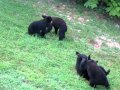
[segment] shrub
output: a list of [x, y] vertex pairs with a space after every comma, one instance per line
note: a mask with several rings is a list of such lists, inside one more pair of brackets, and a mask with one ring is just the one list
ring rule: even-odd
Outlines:
[[73, 0], [77, 2], [75, 3], [84, 3], [84, 6], [88, 8], [89, 7], [93, 9], [99, 7], [104, 9], [104, 11], [105, 9], [107, 13], [108, 11], [109, 15], [114, 16], [120, 17], [120, 0]]
[[107, 8], [106, 6], [106, 11], [109, 12], [109, 15], [116, 16], [120, 17], [120, 1], [118, 0], [110, 0], [111, 2], [106, 1], [108, 2], [106, 2], [108, 6]]

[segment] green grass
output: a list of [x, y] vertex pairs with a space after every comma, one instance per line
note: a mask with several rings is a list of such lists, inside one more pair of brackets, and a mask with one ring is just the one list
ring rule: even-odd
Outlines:
[[[105, 69], [110, 69], [111, 71], [109, 75], [107, 76], [109, 80], [110, 84], [111, 90], [119, 90], [120, 86], [120, 64], [119, 66], [120, 60], [120, 49], [116, 48], [111, 48], [106, 45], [102, 45], [101, 50], [95, 50], [93, 46], [87, 42], [89, 41], [87, 40], [94, 39], [98, 36], [105, 35], [109, 38], [115, 39], [118, 42], [120, 42], [120, 28], [116, 27], [116, 25], [112, 21], [103, 19], [99, 19], [94, 11], [85, 10], [82, 6], [73, 5], [68, 2], [63, 2], [52, 0], [13, 0], [1, 0], [0, 3], [0, 90], [94, 90], [89, 86], [89, 82], [82, 78], [77, 75], [75, 69], [76, 57], [75, 52], [78, 51], [87, 55], [91, 54], [94, 59], [99, 61], [99, 64], [105, 67]], [[56, 16], [63, 18], [67, 23], [68, 27], [68, 31], [66, 34], [66, 38], [62, 41], [58, 41], [58, 37], [52, 32], [46, 35], [46, 39], [43, 38], [33, 37], [26, 34], [28, 26], [31, 22], [37, 20], [42, 19], [41, 15], [45, 13], [49, 15]], [[85, 19], [85, 20], [89, 19], [89, 22], [84, 22], [84, 24], [80, 24], [78, 18], [81, 17]], [[65, 9], [60, 9], [56, 11], [55, 6], [60, 5], [65, 5]], [[71, 12], [74, 18], [73, 20], [68, 20], [67, 16], [70, 15]], [[98, 90], [104, 90], [104, 87], [98, 87]], [[80, 32], [77, 31], [80, 30]]]

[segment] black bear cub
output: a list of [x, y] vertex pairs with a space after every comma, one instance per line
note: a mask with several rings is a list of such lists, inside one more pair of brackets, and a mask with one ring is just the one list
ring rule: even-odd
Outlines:
[[[59, 30], [59, 40], [63, 40], [65, 37], [65, 33], [67, 30], [67, 26], [64, 20], [58, 17], [52, 17], [52, 23], [51, 23], [55, 30], [55, 33], [56, 35]], [[43, 19], [44, 18], [48, 17], [46, 15], [42, 15]], [[52, 30], [50, 29], [46, 32], [50, 32]]]
[[89, 80], [89, 76], [88, 75], [87, 70], [82, 70], [80, 69], [80, 65], [82, 60], [87, 60], [87, 56], [83, 54], [81, 54], [78, 52], [76, 52], [77, 58], [75, 69], [76, 69], [78, 75], [83, 76], [83, 78], [87, 79], [88, 80]]
[[53, 19], [49, 16], [46, 17], [42, 20], [32, 22], [29, 26], [28, 29], [28, 34], [31, 35], [35, 35], [36, 34], [42, 36], [40, 37], [44, 37], [48, 28], [49, 26], [50, 28], [50, 24], [52, 20]]
[[102, 85], [106, 87], [107, 88], [109, 88], [109, 83], [105, 73], [104, 72], [97, 64], [95, 61], [90, 59], [90, 55], [88, 58], [88, 60], [82, 60], [81, 62], [80, 69], [84, 70], [88, 70], [87, 71], [89, 78], [90, 86], [94, 87], [95, 89], [96, 87], [96, 85]]

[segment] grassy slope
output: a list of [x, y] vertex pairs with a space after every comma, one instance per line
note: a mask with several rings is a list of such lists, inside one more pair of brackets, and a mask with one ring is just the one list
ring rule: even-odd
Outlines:
[[[94, 59], [99, 61], [99, 63], [107, 69], [111, 68], [111, 72], [108, 76], [111, 86], [111, 90], [119, 90], [120, 86], [119, 87], [120, 79], [120, 64], [119, 66], [120, 51], [119, 49], [111, 48], [105, 45], [102, 46], [101, 50], [94, 50], [93, 46], [87, 42], [89, 39], [93, 39], [100, 35], [107, 34], [109, 38], [111, 37], [120, 42], [120, 36], [119, 38], [120, 33], [119, 29], [113, 24], [109, 21], [99, 19], [95, 16], [93, 11], [88, 11], [86, 15], [83, 8], [77, 5], [76, 9], [71, 5], [67, 5], [66, 3], [62, 3], [66, 6], [66, 9], [62, 9], [56, 12], [55, 6], [61, 3], [50, 0], [51, 2], [44, 0], [36, 1], [32, 2], [32, 0], [1, 0], [0, 3], [0, 59], [0, 90], [63, 90], [61, 89], [68, 90], [88, 90], [92, 89], [88, 84], [88, 82], [81, 77], [79, 78], [74, 68], [76, 60], [75, 50], [85, 54], [91, 54]], [[66, 35], [67, 38], [61, 42], [58, 41], [58, 37], [53, 34], [52, 32], [46, 35], [46, 39], [39, 38], [35, 37], [35, 38], [30, 36], [26, 34], [29, 23], [35, 20], [41, 19], [41, 15], [44, 13], [49, 14], [49, 15], [58, 16], [65, 19], [68, 25], [68, 31]], [[77, 18], [80, 16], [90, 20], [90, 22], [87, 22], [83, 25], [77, 22]], [[70, 13], [74, 14], [74, 20], [69, 21], [67, 17]], [[100, 90], [105, 88], [99, 87]], [[82, 30], [79, 33], [78, 30]]]

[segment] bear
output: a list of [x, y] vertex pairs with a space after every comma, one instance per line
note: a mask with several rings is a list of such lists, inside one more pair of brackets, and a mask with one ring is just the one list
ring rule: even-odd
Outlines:
[[[75, 69], [76, 69], [78, 75], [83, 76], [83, 78], [87, 79], [88, 80], [89, 80], [89, 76], [88, 75], [87, 70], [83, 70], [81, 69], [80, 71], [80, 65], [82, 60], [87, 60], [91, 60], [90, 55], [88, 57], [84, 54], [80, 54], [79, 52], [76, 52], [77, 58]], [[102, 66], [99, 66], [103, 71], [106, 75], [108, 75], [110, 71], [111, 70], [106, 71]], [[98, 63], [98, 61], [94, 61], [97, 63]], [[88, 58], [89, 58], [90, 59], [88, 59]]]
[[83, 60], [85, 59], [82, 60], [80, 66], [80, 71], [82, 69], [83, 70], [87, 70], [88, 75], [89, 79], [90, 86], [96, 88], [96, 85], [102, 85], [106, 87], [106, 88], [110, 88], [108, 87], [110, 86], [107, 78], [105, 73], [104, 72], [97, 64], [94, 60], [89, 60], [89, 58], [88, 56], [88, 60]]
[[42, 37], [44, 37], [46, 33], [47, 29], [51, 29], [51, 24], [50, 24], [52, 20], [53, 19], [49, 16], [46, 16], [44, 19], [37, 21], [32, 22], [29, 26], [28, 29], [28, 34], [30, 35], [34, 35], [35, 37], [36, 34]]
[[[51, 23], [55, 30], [55, 34], [57, 34], [59, 30], [59, 39], [60, 41], [64, 39], [65, 38], [65, 34], [67, 31], [67, 26], [66, 22], [62, 19], [58, 17], [53, 17], [51, 15], [52, 20], [52, 23]], [[41, 16], [44, 18], [48, 17], [49, 16], [43, 15]], [[48, 29], [47, 33], [51, 31], [51, 29]]]
[[[101, 69], [106, 75], [106, 76], [110, 73], [110, 69], [106, 71], [103, 67], [99, 65], [99, 66]], [[88, 59], [88, 60], [92, 60], [89, 54]], [[98, 61], [97, 60], [97, 62], [98, 62]]]
[[106, 76], [109, 75], [110, 71], [110, 69], [106, 71], [102, 66], [99, 66], [103, 71], [106, 75]]
[[87, 60], [87, 56], [83, 54], [81, 54], [78, 52], [76, 52], [77, 58], [75, 69], [76, 69], [78, 75], [83, 76], [83, 78], [87, 79], [88, 80], [89, 80], [89, 76], [88, 75], [87, 70], [80, 70], [80, 66], [81, 62], [83, 59], [86, 60]]

